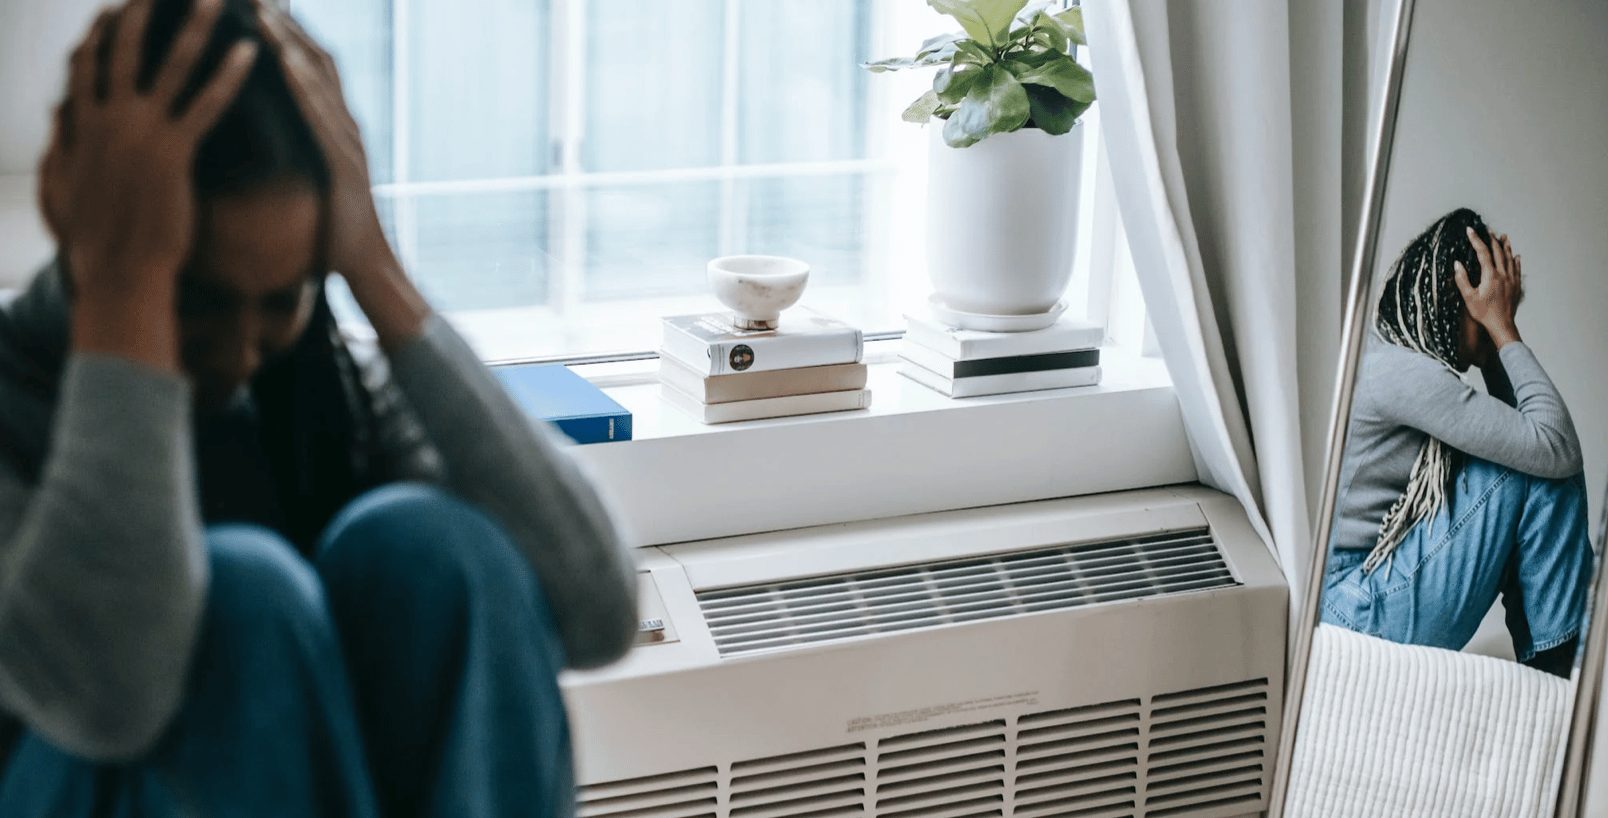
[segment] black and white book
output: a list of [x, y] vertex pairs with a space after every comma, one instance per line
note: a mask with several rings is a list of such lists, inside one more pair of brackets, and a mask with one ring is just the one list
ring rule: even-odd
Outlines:
[[1100, 350], [1087, 349], [1024, 355], [956, 360], [907, 339], [901, 350], [902, 357], [947, 378], [956, 380], [977, 377], [1095, 367], [1100, 364]]
[[712, 424], [866, 409], [871, 405], [871, 391], [864, 389], [739, 401], [724, 403], [706, 404], [668, 384], [661, 384], [661, 392], [665, 400], [705, 424]]
[[661, 357], [659, 373], [660, 381], [706, 404], [722, 403], [828, 392], [852, 391], [866, 388], [868, 369], [865, 363], [855, 363], [742, 373], [730, 375], [705, 375], [688, 367], [672, 357]]
[[952, 398], [963, 398], [1095, 385], [1100, 382], [1101, 370], [1099, 366], [953, 378], [945, 377], [907, 359], [900, 363], [900, 374]]
[[952, 328], [926, 315], [907, 315], [906, 340], [935, 351], [953, 360], [961, 360], [1032, 355], [1098, 348], [1104, 340], [1104, 331], [1100, 326], [1078, 319], [1063, 317], [1055, 324], [1040, 330], [1021, 332], [991, 332]]
[[699, 374], [712, 376], [860, 362], [863, 354], [863, 335], [862, 330], [800, 306], [783, 313], [777, 330], [738, 330], [732, 326], [729, 313], [719, 313], [668, 317], [663, 319], [662, 355], [676, 359]]

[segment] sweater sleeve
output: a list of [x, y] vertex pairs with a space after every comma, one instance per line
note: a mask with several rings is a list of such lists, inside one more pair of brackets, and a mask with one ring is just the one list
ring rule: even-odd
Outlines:
[[208, 574], [203, 532], [196, 507], [189, 427], [190, 391], [184, 379], [112, 357], [75, 355], [64, 370], [49, 451], [36, 485], [0, 467], [0, 706], [65, 751], [95, 760], [136, 758], [154, 744], [179, 707], [205, 601]]
[[1571, 477], [1584, 469], [1581, 448], [1572, 419], [1562, 398], [1528, 346], [1515, 342], [1504, 346], [1499, 354], [1514, 401], [1513, 405], [1471, 387], [1455, 374], [1425, 356], [1402, 350], [1387, 359], [1379, 380], [1378, 408], [1383, 418], [1421, 431], [1465, 453], [1529, 474], [1552, 479]]
[[621, 657], [634, 641], [637, 621], [635, 568], [630, 552], [624, 546], [600, 494], [567, 451], [569, 444], [543, 425], [531, 422], [467, 345], [441, 317], [432, 316], [421, 336], [389, 354], [392, 373], [440, 459], [448, 488], [488, 512], [504, 526], [534, 570], [554, 616], [569, 664], [580, 668], [600, 666]]

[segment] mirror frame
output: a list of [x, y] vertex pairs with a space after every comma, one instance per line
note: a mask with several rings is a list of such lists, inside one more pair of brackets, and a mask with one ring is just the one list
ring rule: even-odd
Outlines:
[[1388, 65], [1383, 96], [1373, 124], [1373, 158], [1365, 182], [1364, 205], [1347, 293], [1339, 366], [1330, 421], [1322, 498], [1312, 531], [1313, 555], [1296, 627], [1294, 645], [1287, 673], [1286, 701], [1272, 791], [1269, 800], [1269, 818], [1280, 818], [1285, 814], [1291, 764], [1306, 685], [1308, 663], [1319, 610], [1323, 576], [1338, 492], [1342, 452], [1347, 438], [1355, 383], [1373, 287], [1373, 259], [1377, 253], [1386, 185], [1388, 179], [1415, 0], [1399, 0], [1391, 31], [1392, 50]]
[[[1361, 349], [1371, 315], [1374, 271], [1414, 12], [1416, 0], [1398, 0], [1391, 31], [1392, 46], [1382, 98], [1373, 123], [1373, 156], [1365, 182], [1364, 206], [1348, 285], [1338, 374], [1331, 418], [1322, 498], [1312, 530], [1313, 558], [1301, 607], [1287, 679], [1286, 701], [1268, 815], [1272, 818], [1285, 816], [1290, 770], [1305, 692], [1312, 641], [1318, 619], [1323, 577], [1336, 505], [1341, 462], [1347, 436]], [[1555, 769], [1555, 818], [1573, 818], [1583, 806], [1586, 765], [1591, 755], [1597, 705], [1600, 701], [1605, 662], [1608, 658], [1608, 626], [1592, 627], [1600, 612], [1608, 611], [1608, 582], [1603, 582], [1604, 548], [1608, 546], [1608, 514], [1607, 510], [1595, 541], [1597, 555], [1585, 617], [1587, 628], [1575, 666], [1571, 719], [1559, 763]]]

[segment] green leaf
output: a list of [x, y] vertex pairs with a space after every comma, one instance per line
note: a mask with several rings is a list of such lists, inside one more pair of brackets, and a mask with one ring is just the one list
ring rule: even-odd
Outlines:
[[1030, 117], [1030, 106], [1026, 90], [1009, 71], [997, 66], [987, 66], [979, 70], [980, 76], [973, 82], [964, 100], [949, 118], [944, 131], [945, 142], [952, 147], [961, 148], [969, 146], [990, 135], [1018, 130]]
[[1044, 86], [1031, 85], [1025, 86], [1029, 101], [1031, 114], [1030, 123], [1050, 134], [1057, 135], [1068, 133], [1076, 124], [1080, 116], [1090, 107], [1090, 103], [1069, 99], [1053, 89]]
[[996, 48], [1003, 44], [1004, 39], [1017, 13], [1026, 6], [1028, 0], [928, 0], [929, 5], [938, 11], [956, 19], [971, 38], [992, 48]]
[[902, 119], [907, 122], [922, 124], [930, 120], [941, 104], [938, 94], [933, 91], [928, 91], [909, 106], [902, 114]]
[[1076, 7], [1054, 15], [1050, 15], [1051, 19], [1058, 23], [1071, 41], [1079, 45], [1087, 45], [1085, 32], [1083, 12], [1081, 7]]
[[989, 65], [995, 63], [995, 55], [974, 41], [964, 40], [957, 43], [953, 59], [956, 65], [964, 63], [981, 66]]
[[902, 57], [862, 62], [861, 67], [874, 73], [880, 73], [913, 67], [915, 63], [914, 58]]
[[1095, 98], [1095, 89], [1092, 75], [1068, 55], [1060, 55], [1038, 66], [1019, 68], [1014, 64], [1010, 65], [1017, 79], [1024, 84], [1052, 87], [1064, 96], [1082, 102], [1093, 102]]
[[964, 64], [947, 67], [938, 72], [934, 79], [933, 89], [941, 101], [952, 104], [957, 104], [961, 102], [973, 84], [983, 73], [983, 69]]
[[906, 69], [930, 67], [947, 64], [952, 58], [953, 52], [946, 53], [941, 51], [923, 55], [919, 55], [915, 58], [903, 57], [864, 62], [860, 65], [873, 73], [881, 73]]
[[1043, 11], [1039, 11], [1034, 15], [1033, 32], [1034, 41], [1051, 50], [1065, 54], [1070, 49], [1070, 40], [1069, 36], [1060, 23]]
[[962, 39], [961, 35], [950, 33], [935, 36], [925, 40], [915, 56], [919, 58], [946, 51], [953, 52], [953, 47]]

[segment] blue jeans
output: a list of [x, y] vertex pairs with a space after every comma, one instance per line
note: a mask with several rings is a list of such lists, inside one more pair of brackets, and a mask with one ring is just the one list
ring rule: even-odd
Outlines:
[[482, 513], [438, 489], [398, 484], [367, 493], [342, 511], [326, 531], [312, 566], [275, 533], [252, 526], [219, 526], [208, 530], [213, 582], [185, 704], [167, 733], [147, 758], [131, 764], [96, 764], [66, 755], [35, 735], [24, 735], [0, 777], [0, 815], [60, 818], [339, 816], [572, 816], [574, 804], [568, 725], [555, 676], [564, 663], [556, 632], [532, 572], [497, 525]]
[[1334, 549], [1327, 565], [1322, 602], [1322, 620], [1348, 629], [1397, 642], [1459, 650], [1467, 644], [1500, 594], [1517, 659], [1528, 662], [1537, 653], [1566, 643], [1578, 636], [1594, 563], [1588, 528], [1585, 477], [1555, 480], [1534, 477], [1481, 460], [1469, 458], [1449, 487], [1445, 503], [1436, 515], [1412, 527], [1387, 562], [1368, 574], [1361, 570], [1367, 549]]

